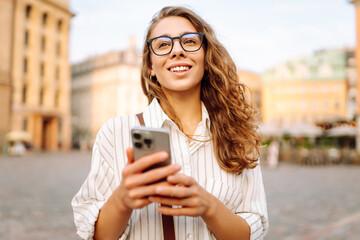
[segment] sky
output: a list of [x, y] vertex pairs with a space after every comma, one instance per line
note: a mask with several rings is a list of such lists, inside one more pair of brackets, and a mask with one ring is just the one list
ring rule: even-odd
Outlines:
[[137, 49], [142, 50], [146, 30], [153, 15], [165, 6], [186, 6], [198, 14], [213, 27], [218, 38], [229, 52], [238, 68], [260, 74], [264, 71], [293, 58], [311, 55], [315, 50], [348, 47], [355, 47], [356, 38], [355, 7], [346, 0], [210, 0], [188, 0], [184, 1], [166, 0], [69, 0], [70, 9], [75, 15], [71, 21], [70, 40], [70, 63], [77, 63], [91, 56], [104, 54], [113, 50], [124, 50], [129, 44], [129, 37], [136, 37]]

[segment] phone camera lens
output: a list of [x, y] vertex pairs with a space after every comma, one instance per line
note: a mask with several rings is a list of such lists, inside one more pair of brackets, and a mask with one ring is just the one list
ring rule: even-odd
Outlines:
[[136, 148], [142, 148], [142, 143], [138, 142], [136, 142], [135, 145]]
[[152, 142], [152, 140], [147, 138], [145, 138], [144, 141], [145, 144], [150, 145]]
[[140, 139], [141, 137], [142, 136], [138, 133], [134, 133], [133, 135], [135, 139]]
[[145, 144], [147, 149], [150, 149], [151, 147], [152, 140], [148, 138], [145, 138], [144, 141]]

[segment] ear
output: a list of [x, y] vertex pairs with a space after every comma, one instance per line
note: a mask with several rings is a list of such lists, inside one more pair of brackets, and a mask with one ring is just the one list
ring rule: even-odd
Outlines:
[[156, 76], [155, 72], [151, 69], [151, 76], [154, 77]]

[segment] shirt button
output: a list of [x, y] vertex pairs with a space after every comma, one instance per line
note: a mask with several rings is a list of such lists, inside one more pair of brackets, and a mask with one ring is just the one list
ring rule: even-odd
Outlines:
[[189, 232], [186, 236], [187, 239], [192, 239], [192, 234], [190, 233]]

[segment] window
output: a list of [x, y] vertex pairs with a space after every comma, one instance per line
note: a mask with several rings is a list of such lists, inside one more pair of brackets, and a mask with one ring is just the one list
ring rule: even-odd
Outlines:
[[27, 85], [25, 84], [23, 85], [22, 94], [22, 103], [26, 103], [27, 93]]
[[44, 89], [42, 86], [40, 90], [40, 95], [39, 104], [42, 105], [43, 105], [44, 101]]
[[41, 63], [40, 66], [40, 76], [43, 77], [44, 77], [45, 67], [44, 68], [44, 63]]
[[26, 131], [28, 130], [28, 120], [29, 119], [25, 118], [23, 120], [23, 130]]
[[55, 79], [58, 80], [59, 80], [60, 76], [60, 73], [59, 66], [56, 66]]
[[27, 21], [30, 17], [31, 13], [31, 6], [27, 5], [29, 6], [26, 6], [26, 19]]
[[44, 53], [45, 49], [46, 41], [45, 36], [42, 36], [41, 39], [41, 49]]
[[60, 91], [58, 90], [56, 90], [55, 97], [55, 106], [58, 107], [59, 107], [60, 99]]
[[48, 17], [47, 13], [44, 13], [42, 19], [42, 23], [43, 27], [45, 27], [47, 23], [47, 17]]
[[322, 85], [322, 87], [321, 88], [323, 93], [327, 93], [329, 91], [328, 86], [329, 85], [324, 85], [326, 84]]
[[308, 119], [306, 115], [302, 115], [301, 119], [301, 123], [308, 123]]
[[62, 26], [62, 22], [63, 21], [59, 20], [57, 26], [58, 33], [59, 32], [61, 32]]
[[27, 47], [29, 43], [29, 33], [27, 30], [25, 31], [24, 42], [25, 46]]
[[307, 109], [307, 102], [305, 101], [301, 101], [300, 104], [301, 110], [306, 111]]
[[339, 84], [334, 84], [333, 87], [333, 91], [336, 92], [340, 92], [341, 88], [341, 85]]
[[316, 85], [314, 85], [311, 87], [312, 93], [317, 93], [318, 90]]
[[28, 68], [28, 63], [27, 58], [24, 58], [23, 66], [23, 70], [25, 74], [27, 74]]
[[328, 101], [323, 101], [323, 107], [324, 109], [328, 109]]
[[60, 56], [61, 48], [59, 40], [56, 44], [56, 52], [57, 56]]
[[316, 101], [315, 101], [313, 102], [312, 103], [312, 107], [315, 111], [317, 109], [318, 105]]

